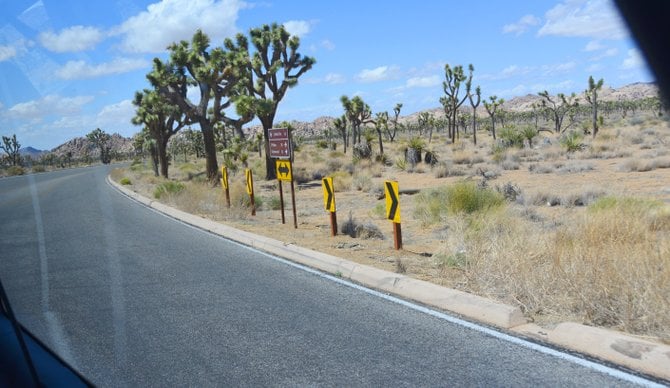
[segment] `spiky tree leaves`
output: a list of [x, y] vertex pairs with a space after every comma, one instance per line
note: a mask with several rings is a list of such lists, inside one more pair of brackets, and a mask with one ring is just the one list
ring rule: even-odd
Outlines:
[[490, 102], [484, 101], [484, 106], [491, 119], [492, 129], [492, 134], [494, 141], [496, 138], [495, 123], [496, 115], [498, 107], [504, 103], [504, 99], [499, 99], [494, 95], [489, 97]]
[[157, 89], [151, 90], [145, 89], [135, 93], [133, 104], [136, 108], [136, 115], [130, 120], [134, 125], [143, 125], [148, 135], [154, 142], [148, 144], [153, 157], [157, 160], [160, 167], [160, 175], [168, 179], [168, 169], [167, 146], [169, 139], [187, 124], [186, 117], [177, 105], [173, 104], [163, 95]]
[[383, 141], [382, 136], [383, 131], [388, 132], [388, 124], [389, 116], [387, 111], [377, 113], [374, 121], [375, 127], [378, 137], [379, 147], [379, 151], [380, 155], [384, 155]]
[[591, 108], [592, 118], [592, 132], [593, 138], [595, 138], [599, 129], [598, 110], [598, 92], [602, 87], [605, 81], [601, 78], [597, 83], [591, 75], [588, 80], [588, 88], [584, 92], [585, 97], [586, 101], [590, 104]]
[[372, 121], [371, 118], [372, 113], [368, 104], [364, 102], [360, 96], [355, 96], [350, 99], [346, 96], [342, 95], [340, 99], [344, 110], [344, 114], [352, 130], [353, 144], [355, 145], [361, 142], [361, 125]]
[[397, 103], [393, 109], [394, 113], [394, 117], [392, 120], [392, 125], [393, 129], [392, 133], [389, 129], [387, 125], [387, 135], [390, 141], [393, 142], [397, 132], [399, 125], [399, 121], [398, 123], [400, 113], [403, 105], [402, 103]]
[[100, 159], [103, 164], [109, 164], [111, 161], [111, 136], [97, 127], [96, 129], [87, 134], [86, 136], [89, 141], [95, 145], [95, 147], [99, 149], [100, 153]]
[[288, 89], [297, 85], [299, 77], [312, 68], [315, 62], [314, 58], [302, 55], [297, 51], [300, 44], [299, 37], [290, 35], [283, 26], [275, 23], [271, 25], [265, 25], [250, 30], [251, 41], [256, 50], [250, 58], [250, 67], [256, 79], [251, 86], [256, 100], [256, 115], [262, 123], [266, 150], [266, 179], [274, 179], [276, 174], [273, 161], [269, 155], [268, 131], [273, 125], [279, 102], [283, 99]]
[[554, 99], [546, 90], [537, 94], [543, 98], [542, 103], [543, 108], [547, 110], [554, 120], [554, 133], [560, 133], [566, 130], [573, 123], [571, 122], [564, 126], [564, 119], [566, 115], [571, 116], [574, 111], [578, 108], [579, 104], [575, 94], [573, 92], [569, 97], [562, 93], [557, 94], [558, 100]]
[[17, 139], [16, 135], [14, 133], [12, 137], [2, 136], [2, 144], [0, 144], [0, 148], [7, 154], [7, 158], [10, 162], [12, 166], [19, 166], [21, 159], [19, 150], [21, 146]]
[[[470, 93], [472, 79], [474, 68], [471, 63], [468, 67], [469, 73], [466, 77], [462, 66], [457, 64], [453, 69], [447, 63], [445, 66], [445, 81], [443, 81], [443, 90], [445, 94], [440, 100], [448, 120], [449, 132], [452, 143], [455, 143], [457, 129], [456, 125], [457, 119], [457, 113], [458, 109], [468, 97]], [[461, 86], [465, 81], [465, 95], [462, 97], [459, 96]]]
[[[230, 47], [235, 47], [232, 41], [226, 49], [219, 47], [210, 49], [210, 39], [202, 30], [197, 30], [190, 42], [183, 41], [169, 45], [170, 59], [165, 63], [155, 57], [153, 71], [146, 76], [153, 86], [172, 103], [178, 106], [191, 122], [197, 122], [200, 127], [204, 143], [207, 176], [210, 181], [214, 181], [218, 175], [214, 129], [215, 124], [225, 116], [224, 110], [232, 103], [241, 83], [248, 79], [247, 66], [240, 62], [244, 56], [244, 46], [238, 50], [231, 50]], [[199, 93], [199, 101], [191, 101], [187, 94], [188, 86], [197, 86]]]

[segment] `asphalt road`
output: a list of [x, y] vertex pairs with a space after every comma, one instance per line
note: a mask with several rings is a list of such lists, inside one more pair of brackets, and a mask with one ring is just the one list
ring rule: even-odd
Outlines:
[[98, 386], [487, 386], [625, 386], [631, 383], [585, 366], [457, 324], [312, 273], [172, 220], [129, 200], [104, 182], [109, 167], [96, 167], [0, 179], [0, 275], [19, 319], [34, 333]]

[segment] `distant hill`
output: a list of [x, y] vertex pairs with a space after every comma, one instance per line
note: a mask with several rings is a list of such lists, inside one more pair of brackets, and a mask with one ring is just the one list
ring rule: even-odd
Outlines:
[[49, 152], [48, 151], [40, 150], [39, 150], [32, 147], [28, 146], [29, 147], [24, 147], [19, 149], [19, 152], [22, 157], [26, 157], [27, 156], [33, 159], [37, 159], [42, 155]]
[[[57, 157], [67, 156], [69, 152], [72, 158], [77, 159], [84, 157], [96, 158], [99, 157], [100, 151], [85, 137], [77, 137], [49, 151]], [[133, 147], [132, 140], [116, 133], [111, 135], [111, 147], [112, 153], [128, 153], [133, 151]]]
[[[612, 101], [635, 100], [658, 96], [658, 87], [653, 83], [634, 83], [615, 89], [605, 85], [598, 96], [600, 101]], [[334, 117], [326, 116], [322, 116], [310, 122], [298, 121], [290, 121], [289, 123], [295, 128], [295, 135], [309, 137], [321, 134], [326, 130], [333, 127]], [[529, 94], [524, 96], [516, 97], [510, 99], [503, 104], [503, 110], [521, 112], [531, 110], [532, 103], [540, 103], [542, 98], [536, 94]], [[437, 118], [444, 118], [444, 113], [442, 107], [437, 107], [426, 110], [399, 117], [399, 123], [416, 122], [420, 113], [425, 112], [431, 113]], [[259, 124], [245, 129], [249, 133], [257, 133], [263, 129]], [[482, 103], [477, 111], [477, 115], [487, 115]], [[469, 104], [464, 104], [461, 108], [465, 111], [471, 110]], [[580, 101], [584, 101], [583, 94], [579, 94]]]

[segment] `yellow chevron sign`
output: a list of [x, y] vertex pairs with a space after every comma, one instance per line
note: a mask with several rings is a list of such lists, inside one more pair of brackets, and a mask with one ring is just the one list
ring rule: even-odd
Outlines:
[[333, 177], [327, 177], [322, 179], [323, 190], [324, 196], [324, 206], [326, 211], [332, 212], [336, 212], [335, 195], [334, 197]]
[[292, 168], [290, 160], [276, 160], [276, 175], [278, 180], [283, 181], [292, 181]]
[[401, 223], [400, 212], [399, 198], [398, 187], [398, 182], [394, 181], [385, 181], [384, 188], [385, 186], [386, 211], [386, 215], [387, 219], [391, 220], [395, 223]]

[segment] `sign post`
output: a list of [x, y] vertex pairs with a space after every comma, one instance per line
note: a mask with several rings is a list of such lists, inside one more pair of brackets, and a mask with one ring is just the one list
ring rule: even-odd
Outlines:
[[256, 215], [255, 200], [254, 196], [253, 177], [252, 170], [250, 169], [246, 169], [245, 171], [246, 185], [246, 190], [250, 198], [251, 211], [251, 215], [254, 216]]
[[268, 131], [269, 153], [270, 158], [276, 159], [276, 173], [279, 183], [280, 197], [282, 216], [282, 223], [285, 223], [284, 213], [283, 198], [282, 181], [289, 181], [291, 185], [292, 206], [293, 210], [294, 226], [297, 230], [297, 214], [295, 200], [295, 194], [294, 183], [292, 177], [292, 169], [291, 162], [293, 158], [290, 136], [290, 132], [288, 128], [270, 128]]
[[288, 181], [292, 182], [292, 168], [290, 160], [275, 160], [276, 174], [278, 181], [280, 196], [280, 204], [281, 212], [282, 224], [285, 224], [284, 204], [283, 197], [283, 192], [282, 181]]
[[398, 181], [385, 181], [384, 188], [385, 186], [386, 210], [386, 217], [393, 222], [394, 244], [394, 248], [398, 250], [402, 249], [402, 237], [401, 228], [400, 207], [399, 200]]
[[290, 139], [289, 132], [288, 128], [272, 128], [268, 130], [269, 152], [271, 158], [280, 159], [292, 159], [292, 152]]
[[223, 166], [222, 165], [221, 172], [222, 174], [221, 183], [225, 193], [225, 197], [227, 206], [229, 209], [231, 205], [230, 202], [229, 183], [228, 176], [227, 167]]
[[324, 196], [324, 209], [330, 213], [331, 232], [331, 236], [337, 236], [337, 225], [336, 208], [333, 181], [333, 177], [326, 177], [322, 179], [322, 183]]

